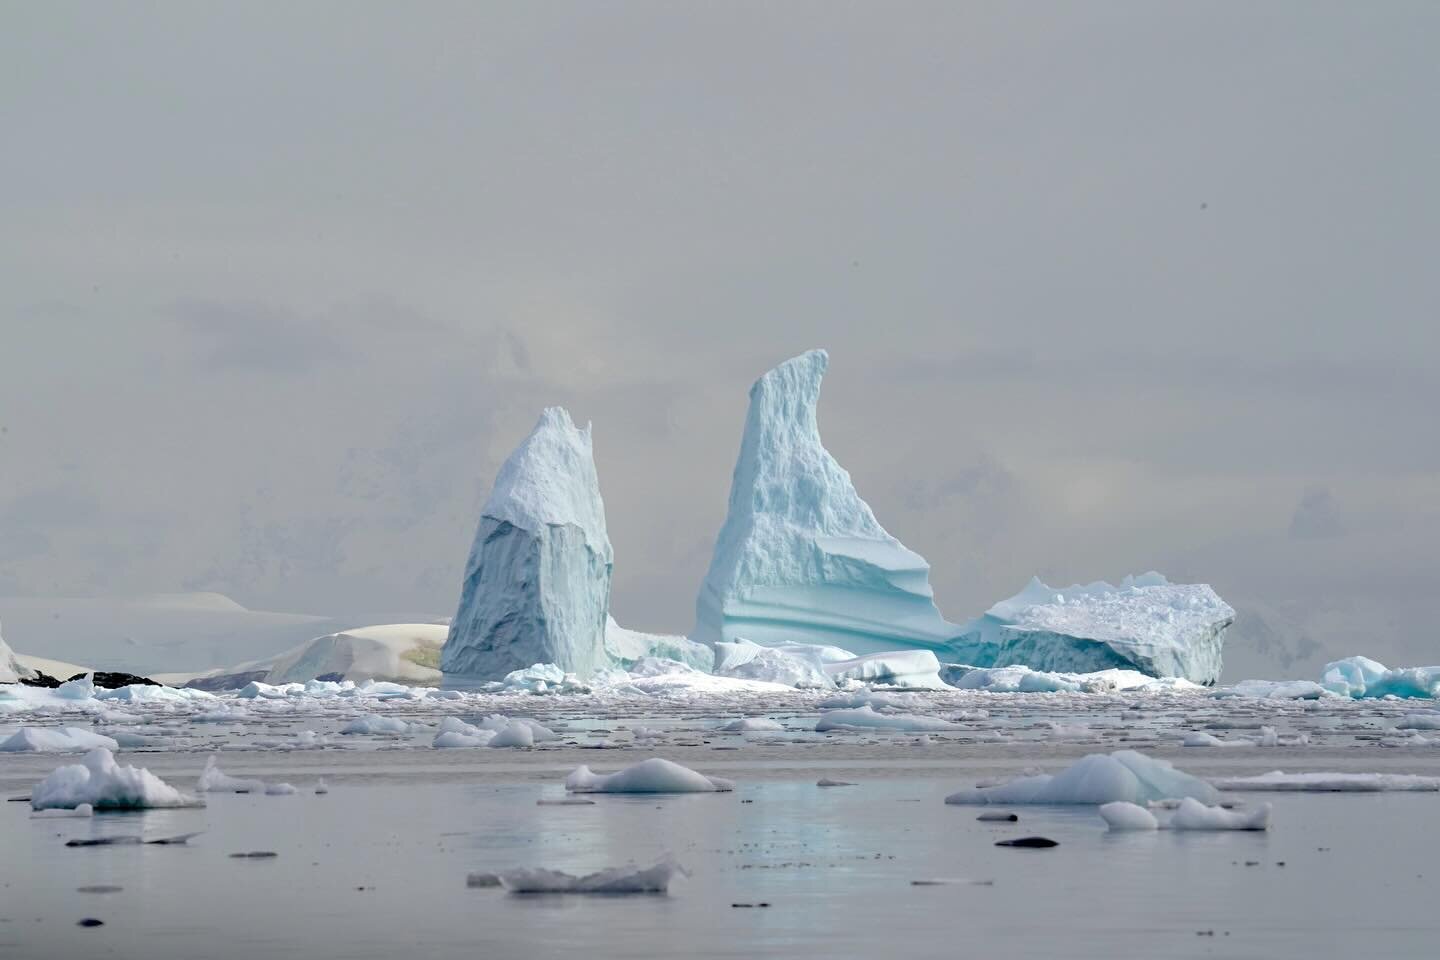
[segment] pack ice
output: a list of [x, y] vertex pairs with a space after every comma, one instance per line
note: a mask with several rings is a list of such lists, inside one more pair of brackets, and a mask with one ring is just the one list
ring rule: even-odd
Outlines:
[[1172, 584], [1160, 573], [1126, 577], [1118, 587], [1102, 581], [1056, 591], [1035, 577], [1020, 593], [991, 607], [984, 615], [966, 624], [954, 647], [960, 661], [982, 667], [1022, 665], [1041, 671], [1092, 673], [1113, 669], [1132, 669], [1156, 677], [1177, 677], [1203, 684], [1215, 684], [1221, 673], [1223, 636], [1236, 614], [1207, 584]]
[[697, 624], [690, 638], [710, 645], [744, 639], [767, 647], [785, 643], [832, 644], [863, 654], [908, 648], [944, 649], [958, 630], [942, 618], [933, 600], [928, 563], [884, 530], [843, 469], [821, 444], [816, 409], [829, 355], [816, 349], [778, 365], [753, 384], [738, 461], [734, 470], [727, 517], [720, 531], [710, 567], [697, 598]]
[[584, 678], [606, 663], [604, 649], [613, 558], [593, 456], [590, 425], [579, 430], [563, 407], [546, 408], [531, 433], [502, 465], [484, 507], [467, 564], [460, 603], [441, 654], [440, 665], [445, 673], [494, 679], [535, 664], [552, 664]]

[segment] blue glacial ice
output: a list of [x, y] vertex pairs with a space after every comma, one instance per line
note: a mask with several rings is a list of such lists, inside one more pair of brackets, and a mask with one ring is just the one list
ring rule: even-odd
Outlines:
[[957, 658], [968, 664], [984, 667], [1023, 665], [1039, 671], [1086, 673], [1126, 668], [1156, 677], [1180, 677], [1197, 683], [1212, 684], [1221, 676], [1223, 636], [1236, 614], [1207, 584], [1176, 585], [1154, 572], [1137, 577], [1126, 577], [1118, 588], [1103, 581], [1056, 591], [1035, 578], [1018, 595], [994, 605], [984, 615], [967, 623], [953, 648]]
[[1376, 661], [1360, 656], [1354, 656], [1326, 664], [1319, 686], [1334, 694], [1358, 699], [1391, 696], [1402, 698], [1435, 698], [1440, 692], [1440, 666], [1418, 667], [1391, 669]]
[[552, 663], [584, 678], [606, 664], [605, 643], [613, 554], [606, 528], [589, 427], [577, 428], [564, 408], [546, 408], [532, 432], [502, 465], [485, 505], [467, 565], [460, 603], [441, 654], [441, 669], [448, 674], [494, 679], [536, 664]]
[[728, 512], [697, 600], [697, 624], [690, 638], [711, 645], [743, 638], [768, 647], [784, 643], [831, 644], [862, 654], [909, 648], [945, 649], [958, 628], [943, 619], [934, 603], [927, 562], [885, 531], [853, 485], [850, 476], [822, 446], [815, 409], [829, 356], [816, 349], [780, 364], [753, 384], [741, 447], [733, 476]]

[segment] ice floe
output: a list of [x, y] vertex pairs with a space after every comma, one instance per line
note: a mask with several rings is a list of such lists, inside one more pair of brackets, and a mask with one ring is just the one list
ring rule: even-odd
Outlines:
[[565, 779], [565, 786], [568, 791], [579, 793], [662, 793], [727, 792], [734, 789], [733, 782], [722, 778], [706, 776], [674, 762], [660, 758], [650, 758], [611, 774], [601, 775], [593, 773], [588, 766], [580, 766]]
[[97, 748], [86, 755], [80, 763], [59, 767], [32, 789], [31, 796], [32, 809], [73, 808], [89, 803], [95, 810], [156, 808], [192, 806], [198, 803], [194, 798], [182, 793], [145, 769], [118, 765], [109, 749]]
[[1212, 778], [1213, 785], [1221, 790], [1232, 791], [1319, 792], [1367, 792], [1412, 791], [1427, 792], [1440, 791], [1440, 777], [1404, 774], [1316, 772], [1288, 774], [1282, 771], [1275, 771], [1262, 775], [1246, 777]]
[[[505, 871], [498, 875], [498, 882], [508, 892], [516, 894], [664, 894], [677, 878], [689, 876], [688, 872], [672, 860], [666, 859], [645, 868], [631, 866], [612, 868], [580, 876], [558, 871], [536, 868]], [[488, 883], [476, 883], [477, 887]]]
[[1217, 789], [1204, 781], [1175, 769], [1169, 762], [1130, 750], [1107, 754], [1091, 754], [1077, 761], [1060, 774], [1021, 777], [1001, 785], [976, 788], [947, 796], [944, 802], [955, 804], [1099, 804], [1122, 801], [1143, 805], [1160, 799], [1192, 797], [1210, 804], [1218, 800]]

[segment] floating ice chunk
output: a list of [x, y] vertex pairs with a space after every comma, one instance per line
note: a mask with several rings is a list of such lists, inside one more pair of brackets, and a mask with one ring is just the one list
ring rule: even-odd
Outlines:
[[1440, 692], [1440, 666], [1391, 669], [1376, 661], [1356, 656], [1327, 664], [1322, 674], [1321, 685], [1333, 693], [1358, 699], [1392, 696], [1400, 698], [1435, 698]]
[[1207, 585], [1174, 585], [1161, 575], [1153, 572], [1137, 577], [1127, 577], [1118, 588], [1103, 581], [1056, 591], [1035, 577], [1015, 596], [992, 606], [983, 616], [965, 624], [954, 646], [955, 653], [967, 663], [990, 667], [1024, 664], [1037, 670], [1085, 673], [1117, 668], [1132, 669], [1153, 677], [1181, 677], [1204, 685], [1219, 679], [1224, 633], [1233, 622], [1236, 612]]
[[916, 646], [942, 650], [958, 629], [942, 618], [934, 603], [927, 562], [887, 533], [857, 492], [849, 475], [822, 446], [816, 411], [828, 355], [816, 349], [780, 364], [753, 384], [741, 447], [734, 471], [726, 520], [717, 538], [711, 564], [697, 599], [697, 623], [691, 638], [707, 644], [744, 637], [764, 645], [794, 642], [832, 641], [863, 654]]
[[1225, 740], [1210, 734], [1202, 732], [1192, 732], [1185, 737], [1182, 746], [1187, 747], [1256, 747], [1256, 741], [1246, 738], [1240, 738], [1229, 740]]
[[636, 662], [647, 657], [660, 657], [682, 662], [699, 670], [710, 672], [715, 669], [715, 654], [709, 647], [681, 635], [650, 634], [621, 627], [612, 617], [607, 616], [604, 644], [606, 654], [613, 665], [627, 669]]
[[293, 795], [298, 792], [294, 786], [288, 783], [271, 783], [265, 785], [264, 793], [268, 796], [284, 796]]
[[605, 647], [613, 557], [594, 460], [590, 426], [578, 430], [563, 407], [546, 408], [531, 433], [502, 465], [482, 511], [479, 526], [468, 558], [460, 601], [439, 661], [444, 672], [493, 679], [534, 663], [553, 663], [586, 679], [609, 662]]
[[1157, 830], [1160, 824], [1156, 817], [1145, 807], [1125, 801], [1116, 801], [1100, 805], [1098, 809], [1099, 814], [1106, 822], [1112, 832]]
[[579, 767], [566, 778], [565, 785], [568, 791], [581, 793], [650, 793], [727, 792], [734, 789], [734, 782], [716, 777], [708, 777], [674, 762], [660, 758], [651, 758], [611, 774], [598, 776], [586, 766]]
[[731, 721], [718, 729], [727, 732], [776, 732], [785, 730], [782, 724], [767, 718], [756, 718], [748, 717]]
[[368, 714], [356, 718], [342, 728], [339, 732], [343, 735], [352, 735], [356, 734], [369, 735], [393, 735], [406, 734], [412, 730], [412, 725], [397, 717]]
[[120, 749], [115, 739], [80, 728], [70, 727], [27, 727], [22, 728], [9, 738], [0, 743], [0, 752], [80, 752], [102, 747], [112, 751]]
[[1175, 813], [1169, 821], [1169, 828], [1176, 830], [1212, 831], [1221, 830], [1263, 831], [1269, 828], [1271, 805], [1267, 803], [1248, 811], [1232, 811], [1217, 805], [1207, 805], [1193, 798], [1187, 797], [1182, 799]]
[[1293, 681], [1245, 680], [1228, 687], [1215, 690], [1210, 695], [1218, 699], [1237, 697], [1268, 699], [1316, 700], [1337, 695], [1314, 682], [1301, 680]]
[[535, 736], [530, 726], [520, 722], [511, 722], [495, 733], [488, 743], [488, 747], [499, 748], [505, 747], [514, 748], [528, 748], [533, 746], [535, 742]]
[[912, 732], [925, 731], [942, 731], [963, 729], [960, 725], [938, 718], [896, 713], [880, 713], [867, 703], [857, 708], [832, 710], [823, 712], [815, 728], [817, 732], [852, 729], [880, 729]]
[[732, 641], [717, 641], [714, 645], [714, 673], [721, 676], [772, 682], [804, 689], [830, 689], [835, 685], [826, 670], [827, 665], [813, 649], [807, 651], [803, 645], [793, 644], [784, 650], [759, 645], [743, 638], [737, 638]]
[[329, 789], [323, 777], [318, 779], [317, 783], [314, 789], [314, 793], [317, 795], [328, 795]]
[[1215, 787], [1228, 791], [1329, 792], [1440, 791], [1440, 777], [1399, 774], [1367, 773], [1337, 773], [1325, 772], [1286, 774], [1282, 771], [1273, 772], [1252, 777], [1220, 778], [1211, 780]]
[[558, 739], [558, 735], [534, 719], [525, 717], [508, 717], [496, 714], [488, 716], [481, 721], [480, 728], [493, 731], [498, 733], [516, 725], [525, 726], [530, 732], [530, 738], [533, 743], [545, 742]]
[[930, 649], [918, 649], [871, 654], [847, 660], [825, 663], [822, 668], [836, 684], [848, 681], [912, 688], [942, 690], [948, 687], [939, 677], [940, 661]]
[[978, 788], [953, 794], [946, 798], [945, 803], [967, 804], [980, 803], [1009, 804], [1100, 804], [1121, 801], [1142, 805], [1161, 799], [1191, 797], [1210, 803], [1218, 801], [1218, 792], [1210, 784], [1177, 770], [1167, 761], [1129, 750], [1108, 754], [1094, 754], [1081, 758], [1060, 774], [1022, 777], [998, 786]]
[[118, 765], [109, 749], [98, 748], [86, 755], [81, 763], [57, 768], [31, 791], [31, 809], [72, 808], [88, 803], [95, 809], [134, 809], [190, 806], [198, 804], [194, 798], [181, 793], [145, 769]]
[[497, 888], [501, 886], [500, 876], [496, 873], [486, 872], [470, 872], [466, 878], [466, 888]]
[[822, 778], [816, 782], [816, 787], [839, 787], [852, 786], [857, 785], [853, 782], [845, 781], [828, 778]]
[[207, 760], [205, 767], [197, 782], [197, 791], [201, 793], [262, 793], [267, 786], [262, 780], [237, 778], [226, 774], [219, 768], [217, 757], [212, 754]]
[[1440, 714], [1434, 713], [1415, 713], [1407, 715], [1396, 724], [1396, 729], [1407, 730], [1440, 730]]
[[971, 668], [960, 676], [952, 678], [949, 685], [962, 689], [986, 690], [995, 693], [1105, 693], [1127, 691], [1150, 693], [1181, 693], [1202, 690], [1201, 685], [1182, 678], [1157, 678], [1131, 669], [1113, 669], [1087, 673], [1061, 673], [1036, 670], [1020, 665], [990, 668]]
[[672, 860], [665, 859], [648, 868], [627, 867], [613, 868], [582, 876], [544, 869], [520, 869], [508, 871], [499, 875], [500, 884], [508, 891], [515, 894], [664, 894], [676, 878], [689, 876], [688, 872]]

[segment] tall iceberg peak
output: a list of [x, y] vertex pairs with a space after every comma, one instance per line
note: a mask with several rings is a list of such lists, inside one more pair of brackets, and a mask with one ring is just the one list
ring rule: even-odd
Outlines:
[[1104, 581], [1054, 590], [1035, 577], [1016, 595], [993, 606], [982, 616], [964, 625], [964, 636], [954, 644], [956, 655], [963, 662], [983, 667], [1023, 665], [1036, 670], [1086, 673], [1115, 668], [1132, 668], [1155, 677], [1182, 677], [1197, 683], [1214, 684], [1221, 674], [1223, 637], [1236, 614], [1207, 584], [1172, 584], [1162, 575], [1153, 572], [1124, 579], [1118, 588]]
[[690, 639], [711, 643], [742, 638], [768, 645], [788, 642], [831, 643], [862, 653], [914, 647], [944, 648], [959, 630], [942, 618], [934, 603], [927, 562], [887, 533], [855, 489], [849, 475], [821, 444], [816, 411], [828, 354], [814, 349], [777, 366], [753, 384], [740, 452], [733, 476], [728, 512], [697, 600], [697, 625]]
[[502, 465], [485, 505], [467, 565], [459, 606], [441, 654], [441, 669], [447, 673], [494, 679], [538, 663], [551, 663], [583, 677], [608, 664], [604, 646], [613, 558], [594, 461], [590, 426], [579, 430], [563, 407], [546, 408], [532, 432]]

